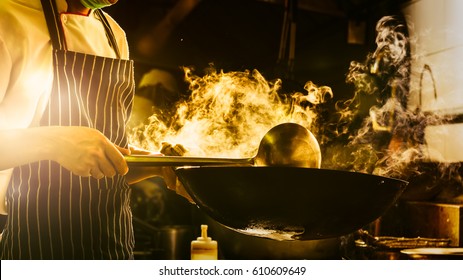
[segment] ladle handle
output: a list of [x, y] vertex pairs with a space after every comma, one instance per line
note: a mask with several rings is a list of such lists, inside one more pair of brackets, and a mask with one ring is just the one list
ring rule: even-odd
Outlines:
[[170, 156], [161, 156], [139, 155], [133, 155], [129, 156], [124, 156], [129, 166], [193, 166], [216, 165], [252, 165], [254, 160], [253, 158], [221, 158], [199, 157]]

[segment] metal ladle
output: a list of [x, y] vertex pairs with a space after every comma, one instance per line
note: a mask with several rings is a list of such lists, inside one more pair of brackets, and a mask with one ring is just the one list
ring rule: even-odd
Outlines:
[[216, 165], [245, 165], [268, 166], [293, 166], [315, 168], [320, 168], [321, 164], [321, 152], [318, 142], [313, 134], [307, 128], [295, 123], [283, 123], [274, 127], [267, 132], [261, 140], [259, 146], [256, 156], [249, 158], [222, 158], [200, 157], [166, 156], [134, 155], [124, 157], [130, 166], [193, 166]]

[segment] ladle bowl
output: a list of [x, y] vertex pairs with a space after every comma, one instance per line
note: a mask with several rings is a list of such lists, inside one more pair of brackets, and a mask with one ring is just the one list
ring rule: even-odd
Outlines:
[[318, 142], [313, 134], [307, 128], [295, 123], [282, 123], [272, 128], [265, 134], [260, 143], [257, 154], [254, 159], [254, 165], [259, 166], [290, 166], [299, 167], [320, 168], [321, 164], [321, 151]]

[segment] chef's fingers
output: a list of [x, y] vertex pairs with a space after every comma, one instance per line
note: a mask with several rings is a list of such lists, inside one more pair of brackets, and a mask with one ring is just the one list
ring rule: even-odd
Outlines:
[[[174, 191], [179, 195], [187, 199], [190, 203], [194, 204], [194, 201], [185, 189], [183, 185], [175, 174], [174, 167], [163, 167], [163, 175], [165, 181], [168, 188]], [[165, 155], [176, 156], [182, 156], [187, 151], [182, 145], [178, 144], [174, 146], [166, 142], [162, 143], [161, 153]]]
[[[125, 175], [128, 171], [128, 166], [123, 155], [120, 151], [120, 149], [116, 148], [114, 148], [118, 146], [111, 145], [106, 148], [105, 153], [106, 156], [109, 161], [109, 162], [113, 167], [116, 173], [123, 175]], [[101, 167], [106, 169], [107, 170], [108, 166], [103, 163], [102, 163]]]
[[[109, 159], [107, 159], [99, 162], [98, 167], [99, 167], [98, 170], [106, 177], [114, 177], [118, 171], [117, 171], [115, 166], [113, 164]], [[94, 175], [93, 173], [92, 176]]]
[[96, 179], [101, 179], [106, 176], [105, 175], [102, 171], [101, 171], [99, 167], [95, 166], [94, 168], [89, 171], [90, 176]]
[[175, 144], [173, 147], [171, 143], [166, 142], [163, 142], [162, 145], [160, 152], [165, 155], [176, 156], [182, 156], [188, 151], [184, 146], [180, 144]]
[[[153, 152], [133, 145], [130, 145], [129, 143], [129, 147], [130, 155], [150, 155], [154, 154]], [[124, 155], [126, 155], [125, 153]]]
[[176, 144], [173, 148], [175, 154], [179, 156], [183, 156], [188, 150], [182, 145], [180, 144]]
[[130, 146], [130, 144], [128, 149], [126, 148], [121, 147], [116, 145], [116, 147], [119, 151], [120, 152], [124, 155], [131, 155], [132, 151], [132, 146]]
[[161, 146], [160, 152], [165, 155], [172, 155], [171, 151], [172, 147], [173, 146], [169, 143], [167, 142], [163, 142], [162, 141]]

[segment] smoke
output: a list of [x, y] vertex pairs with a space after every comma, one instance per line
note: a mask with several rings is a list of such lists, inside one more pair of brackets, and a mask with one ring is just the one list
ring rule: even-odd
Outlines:
[[[376, 28], [376, 50], [367, 56], [365, 62], [352, 62], [345, 82], [353, 84], [355, 89], [353, 97], [348, 100], [338, 102], [339, 125], [336, 133], [340, 136], [344, 134], [347, 140], [345, 145], [333, 145], [324, 156], [331, 156], [325, 166], [340, 169], [369, 173], [406, 180], [410, 182], [409, 187], [415, 198], [420, 199], [426, 191], [429, 195], [433, 188], [438, 189], [445, 185], [461, 186], [462, 182], [459, 173], [460, 163], [431, 162], [425, 136], [426, 127], [448, 123], [453, 117], [440, 115], [436, 113], [422, 111], [419, 104], [409, 105], [409, 97], [413, 94], [420, 95], [422, 91], [434, 89], [422, 89], [423, 84], [419, 82], [419, 88], [411, 88], [410, 77], [415, 74], [411, 72], [411, 63], [413, 59], [410, 52], [410, 40], [414, 39], [409, 37], [407, 27], [402, 19], [395, 17], [387, 16], [378, 21]], [[374, 100], [374, 104], [369, 107], [368, 114], [355, 126], [356, 118], [361, 114], [362, 102], [367, 96]], [[418, 194], [413, 188], [419, 188], [422, 193]]]

